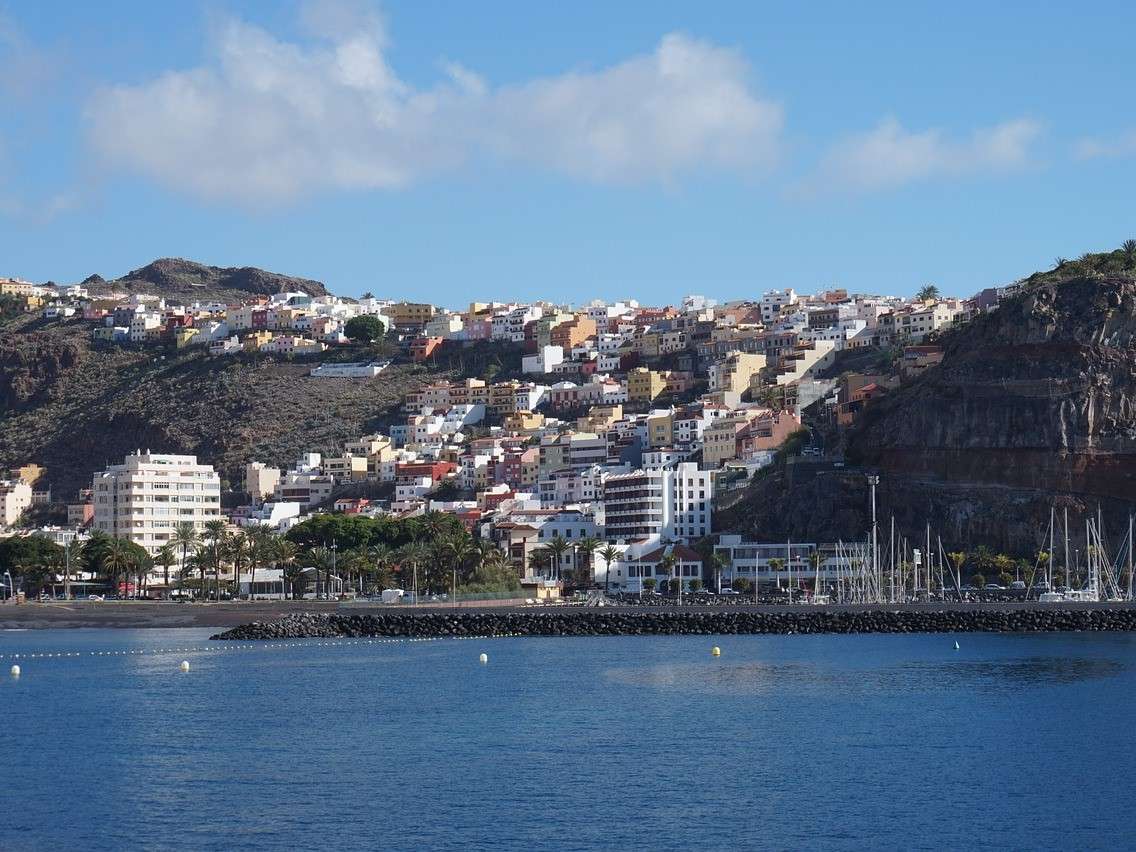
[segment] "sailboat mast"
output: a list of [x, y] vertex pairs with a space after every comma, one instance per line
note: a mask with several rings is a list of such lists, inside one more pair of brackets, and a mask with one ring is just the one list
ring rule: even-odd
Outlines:
[[932, 559], [930, 547], [930, 525], [928, 521], [926, 525], [926, 542], [924, 556], [926, 561], [925, 570], [927, 585], [927, 592], [929, 597], [931, 592], [932, 582]]
[[1133, 536], [1133, 517], [1130, 512], [1128, 520], [1128, 539], [1127, 562], [1128, 575], [1127, 594], [1127, 600], [1132, 601], [1133, 583], [1133, 549], [1135, 542]]
[[1071, 570], [1069, 554], [1069, 532], [1068, 509], [1066, 506], [1064, 509], [1064, 554], [1065, 576], [1065, 585], [1067, 589], [1071, 589]]
[[1047, 564], [1047, 587], [1049, 591], [1053, 591], [1053, 569], [1054, 537], [1054, 527], [1055, 523], [1054, 512], [1054, 508], [1051, 504], [1049, 531], [1049, 542]]

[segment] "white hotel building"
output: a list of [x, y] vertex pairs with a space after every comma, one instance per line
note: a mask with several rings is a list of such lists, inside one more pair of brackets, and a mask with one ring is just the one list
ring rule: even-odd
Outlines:
[[681, 541], [693, 541], [709, 534], [712, 528], [713, 472], [701, 470], [696, 463], [681, 462], [671, 468], [646, 470], [607, 476], [603, 486], [604, 520], [607, 540], [615, 542], [627, 542], [658, 537]]
[[140, 545], [153, 555], [169, 542], [178, 523], [190, 521], [200, 532], [206, 521], [220, 518], [220, 479], [212, 466], [198, 464], [195, 456], [144, 453], [140, 451], [127, 457], [123, 464], [111, 466], [93, 477], [94, 528], [114, 537], [126, 539]]

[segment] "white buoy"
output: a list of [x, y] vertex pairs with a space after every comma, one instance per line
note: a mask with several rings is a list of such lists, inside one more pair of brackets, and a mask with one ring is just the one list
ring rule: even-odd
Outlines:
[[12, 665], [10, 671], [11, 676], [15, 677], [19, 677], [21, 673], [21, 669], [19, 665]]
[[190, 669], [190, 664], [187, 660], [183, 660], [180, 664], [180, 670], [183, 672], [188, 672]]
[[479, 655], [479, 662], [485, 665], [488, 661], [488, 655], [484, 652]]
[[960, 647], [960, 646], [957, 640], [954, 643], [954, 649], [959, 651]]
[[714, 646], [711, 650], [711, 655], [714, 657], [719, 657], [721, 654], [721, 650], [719, 646]]

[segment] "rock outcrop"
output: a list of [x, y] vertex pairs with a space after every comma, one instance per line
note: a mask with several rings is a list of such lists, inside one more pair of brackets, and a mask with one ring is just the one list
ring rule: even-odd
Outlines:
[[267, 271], [252, 267], [220, 268], [178, 258], [164, 258], [132, 271], [114, 281], [98, 283], [93, 280], [99, 276], [91, 276], [85, 283], [93, 290], [100, 290], [150, 293], [155, 295], [186, 297], [193, 299], [216, 298], [230, 298], [242, 295], [270, 295], [281, 292], [298, 292], [316, 296], [328, 294], [327, 289], [321, 282]]
[[1078, 517], [1101, 506], [1108, 529], [1120, 530], [1136, 498], [1136, 268], [1119, 252], [1096, 256], [1023, 281], [1020, 293], [1004, 301], [999, 308], [941, 336], [944, 362], [871, 404], [846, 436], [843, 469], [800, 463], [766, 477], [723, 520], [741, 531], [765, 537], [823, 540], [862, 538], [870, 523], [864, 472], [880, 473], [879, 509], [884, 522], [892, 515], [909, 536], [930, 522], [950, 548], [984, 544], [1021, 555], [1037, 548], [1045, 534], [1051, 504]]

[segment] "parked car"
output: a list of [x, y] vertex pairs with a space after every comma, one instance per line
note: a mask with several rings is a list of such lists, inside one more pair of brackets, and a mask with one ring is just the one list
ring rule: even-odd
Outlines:
[[89, 594], [87, 600], [95, 602], [101, 602], [105, 600], [105, 598], [103, 595], [93, 594]]
[[987, 583], [984, 587], [984, 591], [1005, 591], [1004, 587], [995, 583]]
[[1027, 587], [1025, 581], [1016, 580], [1011, 583], [1010, 588], [1014, 590], [1025, 590]]

